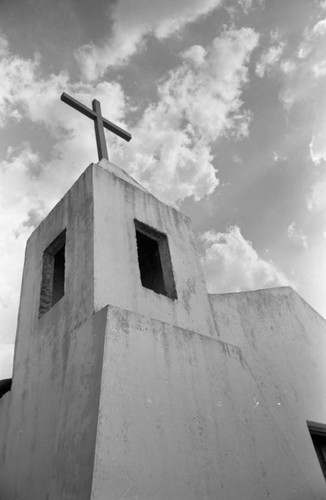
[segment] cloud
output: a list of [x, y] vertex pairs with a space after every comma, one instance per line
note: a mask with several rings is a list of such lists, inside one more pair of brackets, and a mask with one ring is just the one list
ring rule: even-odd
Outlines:
[[12, 344], [1, 344], [0, 342], [0, 380], [8, 378], [11, 378], [12, 374], [13, 359], [14, 353], [14, 345]]
[[292, 107], [295, 103], [306, 102], [310, 102], [315, 109], [315, 113], [312, 137], [310, 144], [310, 155], [313, 162], [318, 165], [321, 161], [326, 160], [326, 98], [325, 94], [326, 80], [326, 57], [324, 48], [326, 43], [326, 18], [316, 23], [312, 29], [306, 32], [295, 57], [286, 60], [281, 63], [281, 67], [284, 79], [282, 92], [281, 96], [286, 107]]
[[265, 0], [236, 0], [238, 1], [231, 0], [227, 0], [223, 2], [223, 6], [227, 13], [230, 15], [231, 19], [234, 19], [239, 13], [239, 9], [241, 9], [242, 10], [244, 14], [249, 14], [250, 11], [254, 8], [258, 6], [264, 8], [265, 4]]
[[268, 50], [262, 53], [259, 60], [256, 65], [256, 73], [261, 79], [265, 74], [269, 74], [274, 66], [278, 63], [284, 50], [285, 46], [285, 42], [281, 42], [276, 45], [272, 45]]
[[213, 192], [218, 183], [213, 165], [212, 146], [219, 136], [232, 135], [238, 139], [247, 135], [250, 115], [243, 107], [241, 97], [242, 87], [247, 81], [247, 65], [253, 50], [258, 44], [258, 35], [248, 27], [238, 30], [232, 29], [226, 30], [207, 47], [193, 46], [182, 54], [183, 61], [181, 65], [171, 72], [158, 84], [158, 102], [148, 106], [133, 131], [133, 139], [118, 163], [131, 165], [131, 173], [142, 183], [161, 199], [169, 203], [192, 196], [197, 200]]
[[[24, 92], [24, 88], [28, 88], [35, 76], [35, 72], [38, 64], [36, 58], [33, 60], [25, 60], [17, 56], [15, 57], [10, 55], [7, 49], [7, 44], [5, 44], [4, 49], [0, 54], [1, 58], [0, 65], [0, 76], [2, 83], [0, 89], [0, 126], [4, 126], [5, 122], [12, 118], [20, 120], [22, 116], [19, 107], [13, 105], [16, 96]], [[3, 39], [0, 43], [3, 47]]]
[[313, 135], [311, 141], [309, 145], [310, 155], [313, 163], [317, 165], [326, 160], [326, 100], [325, 96], [321, 96], [319, 102], [319, 107], [316, 112], [314, 125], [313, 130]]
[[257, 5], [263, 6], [265, 2], [265, 0], [238, 0], [238, 2], [240, 6], [244, 11], [247, 14], [252, 7], [254, 3], [259, 4]]
[[204, 247], [204, 254], [202, 261], [206, 278], [207, 288], [210, 293], [218, 293], [248, 290], [285, 285], [289, 285], [289, 281], [286, 277], [271, 261], [267, 261], [261, 258], [254, 249], [251, 242], [246, 240], [241, 233], [239, 227], [235, 226], [229, 228], [225, 233], [212, 231], [205, 232], [201, 235], [200, 239]]
[[326, 10], [326, 0], [320, 0], [319, 5], [319, 6], [322, 10]]
[[[95, 97], [102, 101], [103, 113], [109, 113], [110, 119], [123, 125], [126, 103], [124, 94], [119, 84], [103, 82], [95, 85], [91, 84], [71, 83], [67, 73], [51, 74], [46, 78], [42, 76], [40, 59], [26, 60], [7, 52], [0, 60], [0, 78], [5, 82], [0, 89], [0, 123], [2, 127], [12, 120], [24, 121], [28, 124], [35, 123], [44, 126], [52, 151], [51, 159], [44, 163], [41, 154], [33, 152], [33, 145], [25, 143], [18, 151], [9, 146], [7, 159], [0, 162], [0, 186], [10, 185], [12, 192], [24, 193], [33, 207], [42, 202], [47, 209], [54, 205], [81, 172], [83, 167], [95, 159], [95, 142], [92, 122], [59, 100], [62, 91], [66, 91], [85, 104], [89, 105], [90, 96]], [[6, 205], [7, 209], [18, 208], [3, 188], [0, 202]], [[22, 212], [26, 218], [28, 211], [24, 205]], [[39, 142], [35, 141], [34, 149], [39, 146]]]
[[10, 154], [8, 158], [0, 163], [0, 211], [1, 215], [0, 222], [0, 274], [1, 278], [0, 287], [0, 306], [1, 328], [0, 335], [1, 341], [9, 342], [13, 340], [16, 328], [17, 306], [19, 300], [21, 276], [25, 242], [30, 230], [24, 223], [30, 211], [37, 208], [42, 209], [37, 193], [30, 176], [31, 169], [38, 163], [38, 155], [32, 152], [29, 145], [25, 144], [20, 152]]
[[279, 154], [278, 152], [274, 151], [273, 152], [273, 161], [276, 163], [281, 162], [287, 160], [287, 156], [283, 154]]
[[[158, 102], [149, 104], [132, 130], [133, 140], [127, 147], [110, 134], [110, 156], [121, 165], [128, 165], [131, 174], [166, 202], [173, 203], [192, 195], [197, 200], [213, 192], [218, 183], [213, 165], [211, 147], [218, 137], [229, 134], [237, 138], [247, 136], [250, 113], [242, 107], [241, 93], [243, 85], [247, 82], [247, 66], [252, 52], [258, 43], [258, 36], [252, 29], [243, 28], [239, 30], [227, 29], [207, 47], [194, 46], [183, 53], [181, 64], [158, 83]], [[51, 74], [45, 78], [42, 74], [40, 57], [25, 60], [11, 54], [6, 46], [5, 54], [0, 61], [0, 76], [6, 83], [0, 88], [0, 119], [4, 125], [8, 120], [28, 120], [45, 126], [54, 143], [51, 160], [34, 168], [39, 168], [38, 176], [42, 181], [42, 187], [39, 191], [46, 200], [47, 207], [55, 203], [75, 179], [82, 167], [96, 158], [93, 125], [89, 120], [59, 101], [59, 96], [63, 90], [88, 105], [90, 95], [102, 101], [102, 112], [111, 120], [125, 127], [125, 117], [129, 109], [127, 99], [118, 83], [71, 83], [68, 73]]]
[[40, 57], [36, 56], [32, 59], [23, 59], [15, 55], [7, 53], [0, 60], [0, 77], [3, 82], [0, 89], [0, 125], [4, 125], [11, 119], [19, 121], [24, 118], [45, 125], [49, 131], [58, 140], [70, 140], [80, 129], [83, 133], [83, 124], [89, 122], [89, 120], [84, 121], [79, 113], [70, 109], [67, 105], [60, 102], [59, 98], [62, 91], [73, 94], [77, 98], [89, 105], [88, 101], [90, 95], [103, 100], [103, 109], [110, 109], [110, 116], [114, 119], [121, 120], [124, 114], [125, 103], [123, 93], [119, 84], [105, 82], [96, 84], [71, 83], [67, 73], [51, 74], [46, 77], [42, 77], [41, 62]]
[[8, 45], [8, 41], [6, 37], [2, 34], [0, 34], [0, 56], [7, 54]]
[[100, 44], [88, 44], [81, 47], [76, 54], [76, 58], [79, 64], [84, 78], [89, 81], [93, 81], [102, 76], [109, 67], [125, 64], [134, 53], [142, 48], [146, 41], [146, 37], [150, 34], [162, 40], [180, 31], [187, 23], [195, 21], [211, 12], [221, 4], [223, 0], [167, 0], [163, 2], [159, 0], [143, 0], [135, 2], [134, 0], [121, 0], [117, 4], [112, 16], [113, 24], [111, 35]]
[[245, 12], [248, 12], [252, 6], [252, 0], [239, 0], [239, 4]]
[[[67, 73], [63, 72], [43, 77], [40, 56], [33, 59], [23, 59], [6, 51], [0, 61], [0, 77], [3, 82], [0, 88], [0, 125], [4, 126], [11, 121], [29, 121], [44, 126], [53, 145], [52, 160], [42, 167], [38, 175], [51, 177], [54, 170], [57, 181], [50, 187], [55, 190], [55, 184], [68, 186], [71, 180], [85, 163], [94, 160], [95, 144], [92, 121], [87, 118], [60, 101], [61, 92], [65, 91], [90, 107], [90, 96], [102, 100], [102, 113], [108, 115], [110, 119], [124, 125], [124, 119], [127, 103], [120, 84], [104, 82], [95, 84], [78, 82], [72, 83]], [[66, 183], [67, 175], [69, 179]], [[61, 175], [64, 170], [65, 174]]]
[[307, 198], [307, 207], [309, 211], [318, 213], [319, 212], [323, 212], [326, 216], [326, 177], [324, 174], [323, 178], [314, 183], [311, 189], [311, 191]]
[[287, 233], [288, 237], [295, 246], [301, 248], [306, 249], [308, 245], [306, 235], [300, 230], [296, 228], [296, 224], [297, 223], [293, 222], [288, 226], [287, 231]]

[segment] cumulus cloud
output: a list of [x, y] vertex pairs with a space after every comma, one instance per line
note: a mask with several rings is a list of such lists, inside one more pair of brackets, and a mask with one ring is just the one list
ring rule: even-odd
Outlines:
[[[258, 36], [251, 28], [225, 30], [208, 47], [194, 46], [183, 53], [181, 65], [167, 75], [158, 85], [158, 101], [149, 105], [133, 128], [133, 141], [125, 148], [120, 139], [110, 138], [112, 156], [120, 165], [129, 166], [130, 173], [163, 200], [172, 203], [191, 195], [197, 200], [212, 192], [218, 184], [212, 161], [211, 147], [218, 137], [232, 133], [237, 139], [247, 135], [250, 113], [243, 109], [241, 98], [242, 87], [247, 81], [247, 65], [251, 54], [258, 42]], [[0, 75], [5, 83], [0, 90], [0, 119], [3, 125], [7, 120], [28, 120], [45, 125], [55, 142], [52, 160], [41, 166], [39, 175], [44, 181], [44, 188], [51, 186], [47, 193], [48, 205], [56, 200], [74, 180], [82, 167], [96, 158], [92, 122], [59, 101], [59, 95], [64, 90], [88, 105], [90, 95], [102, 101], [102, 111], [111, 120], [125, 126], [125, 116], [129, 108], [127, 99], [118, 83], [71, 83], [66, 73], [52, 74], [45, 79], [42, 75], [40, 58], [24, 60], [10, 53], [6, 45], [5, 52], [0, 61]]]
[[8, 41], [6, 37], [2, 34], [0, 34], [0, 56], [6, 55], [7, 53], [8, 45]]
[[251, 242], [245, 239], [241, 233], [239, 227], [235, 226], [229, 228], [225, 233], [219, 232], [209, 231], [202, 234], [200, 239], [204, 247], [204, 254], [202, 261], [206, 278], [207, 288], [210, 293], [218, 293], [239, 291], [286, 285], [290, 285], [289, 281], [283, 273], [270, 261], [266, 261], [259, 256], [253, 247]]
[[265, 1], [266, 0], [236, 0], [238, 1], [230, 0], [226, 0], [223, 2], [223, 6], [233, 20], [241, 8], [244, 14], [248, 14], [253, 8], [258, 7], [263, 7], [264, 9]]
[[0, 89], [0, 125], [4, 125], [10, 119], [20, 120], [24, 118], [39, 123], [44, 124], [55, 137], [60, 140], [71, 139], [78, 129], [82, 131], [83, 123], [85, 123], [77, 112], [72, 113], [68, 106], [60, 102], [59, 97], [63, 90], [71, 93], [80, 100], [88, 101], [90, 95], [103, 100], [103, 108], [110, 108], [110, 115], [115, 119], [121, 119], [124, 114], [124, 96], [119, 84], [105, 82], [96, 84], [71, 83], [67, 73], [51, 74], [46, 77], [42, 76], [40, 57], [36, 56], [32, 59], [24, 59], [7, 51], [0, 60], [0, 77], [3, 83]]
[[317, 22], [312, 29], [306, 32], [303, 40], [300, 45], [296, 56], [290, 59], [283, 61], [281, 65], [284, 77], [284, 85], [282, 93], [282, 98], [286, 106], [290, 107], [297, 102], [310, 101], [315, 110], [315, 117], [311, 142], [310, 145], [310, 153], [312, 161], [317, 164], [326, 159], [326, 99], [325, 95], [326, 79], [326, 57], [324, 48], [326, 43], [326, 18]]
[[299, 229], [297, 229], [296, 224], [297, 223], [293, 222], [288, 226], [287, 231], [287, 233], [288, 237], [295, 246], [301, 248], [305, 249], [308, 247], [307, 238], [303, 231]]
[[30, 228], [24, 224], [28, 217], [28, 213], [33, 210], [42, 208], [29, 173], [38, 162], [38, 155], [32, 151], [29, 145], [25, 143], [21, 151], [9, 153], [8, 158], [0, 163], [0, 211], [1, 215], [0, 222], [0, 307], [1, 327], [0, 336], [2, 341], [9, 342], [13, 340], [16, 326], [17, 306], [20, 290], [21, 275], [26, 237], [30, 233]]
[[273, 159], [275, 163], [281, 162], [286, 160], [287, 158], [287, 156], [283, 154], [279, 154], [278, 152], [274, 151], [273, 152]]
[[76, 54], [83, 76], [88, 80], [94, 80], [103, 75], [109, 66], [119, 66], [126, 63], [133, 54], [144, 46], [147, 37], [150, 33], [160, 39], [164, 39], [181, 30], [187, 23], [192, 22], [208, 14], [222, 3], [222, 0], [167, 0], [163, 2], [156, 0], [141, 0], [141, 2], [132, 0], [123, 0], [118, 2], [112, 15], [113, 25], [111, 35], [100, 44], [89, 44], [80, 48]]
[[326, 176], [323, 176], [323, 178], [319, 180], [313, 185], [309, 194], [307, 198], [307, 207], [309, 211], [314, 212], [322, 212], [326, 214]]
[[239, 4], [245, 12], [248, 12], [252, 6], [252, 0], [239, 0]]
[[102, 112], [109, 115], [110, 119], [124, 125], [124, 119], [127, 103], [120, 84], [104, 82], [95, 84], [71, 83], [68, 73], [49, 74], [46, 78], [42, 75], [40, 58], [24, 59], [12, 54], [7, 50], [0, 60], [0, 78], [4, 82], [0, 89], [0, 125], [4, 126], [11, 120], [27, 120], [44, 126], [55, 145], [53, 149], [52, 160], [42, 167], [38, 175], [51, 177], [54, 171], [57, 182], [51, 185], [52, 190], [58, 184], [66, 187], [82, 166], [95, 159], [95, 143], [93, 133], [93, 122], [60, 101], [60, 94], [65, 91], [90, 107], [90, 97], [99, 99], [102, 103]]
[[324, 95], [319, 99], [319, 105], [320, 107], [316, 110], [315, 121], [313, 129], [313, 135], [309, 146], [311, 159], [317, 165], [326, 160], [326, 99]]
[[1, 344], [0, 342], [0, 380], [8, 378], [11, 378], [12, 374], [12, 370], [14, 351], [14, 345], [12, 344]]
[[284, 50], [285, 44], [283, 41], [275, 45], [270, 46], [268, 50], [264, 51], [261, 55], [259, 60], [256, 65], [256, 73], [261, 79], [265, 74], [269, 74], [274, 66], [278, 63], [281, 57]]
[[197, 200], [213, 192], [218, 183], [212, 161], [211, 147], [218, 137], [229, 134], [239, 138], [247, 136], [250, 115], [243, 107], [241, 97], [242, 88], [247, 80], [247, 65], [251, 54], [258, 42], [258, 36], [251, 28], [225, 30], [207, 48], [197, 45], [184, 52], [182, 64], [170, 73], [158, 84], [158, 102], [149, 106], [133, 130], [133, 139], [120, 161], [130, 165], [132, 174], [162, 200], [173, 203], [188, 196], [193, 196]]

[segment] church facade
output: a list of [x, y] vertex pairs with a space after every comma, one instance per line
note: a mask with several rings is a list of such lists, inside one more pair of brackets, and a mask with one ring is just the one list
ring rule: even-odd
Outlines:
[[29, 238], [26, 249], [11, 389], [0, 400], [0, 500], [9, 500], [321, 500], [326, 499], [326, 321], [289, 287], [257, 291], [214, 295], [207, 293], [190, 219], [159, 201], [125, 172], [103, 158], [98, 164], [91, 164], [73, 186]]

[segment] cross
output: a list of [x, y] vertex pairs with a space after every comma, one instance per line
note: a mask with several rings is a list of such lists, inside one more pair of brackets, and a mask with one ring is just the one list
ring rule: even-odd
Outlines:
[[87, 107], [70, 96], [64, 92], [63, 92], [61, 96], [62, 101], [68, 104], [88, 117], [94, 120], [96, 140], [99, 160], [103, 158], [109, 159], [107, 149], [104, 132], [104, 127], [127, 141], [130, 141], [132, 137], [131, 134], [124, 130], [119, 127], [103, 117], [101, 113], [101, 109], [100, 102], [95, 99], [92, 102], [92, 110]]

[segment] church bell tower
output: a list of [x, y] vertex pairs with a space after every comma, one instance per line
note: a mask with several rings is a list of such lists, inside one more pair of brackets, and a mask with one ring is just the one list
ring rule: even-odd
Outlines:
[[[146, 452], [146, 420], [148, 400], [139, 401], [146, 388], [137, 368], [153, 357], [152, 350], [160, 349], [168, 357], [164, 330], [176, 327], [197, 332], [206, 336], [214, 336], [212, 317], [193, 232], [188, 218], [155, 198], [124, 171], [109, 161], [102, 142], [98, 156], [103, 156], [99, 163], [90, 165], [29, 238], [26, 250], [15, 353], [11, 408], [12, 417], [6, 438], [10, 443], [3, 461], [16, 465], [8, 469], [3, 483], [8, 498], [51, 500], [103, 498], [101, 475], [104, 467], [111, 471], [112, 491], [117, 489], [115, 499], [128, 479], [127, 462]], [[136, 439], [133, 445], [128, 444], [126, 419], [133, 411], [136, 415], [137, 428], [133, 429]], [[100, 107], [93, 105], [94, 122], [100, 114]], [[123, 385], [120, 370], [128, 376]], [[98, 145], [101, 141], [101, 131], [97, 131]], [[121, 453], [130, 455], [128, 459], [122, 458]]]

